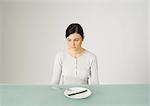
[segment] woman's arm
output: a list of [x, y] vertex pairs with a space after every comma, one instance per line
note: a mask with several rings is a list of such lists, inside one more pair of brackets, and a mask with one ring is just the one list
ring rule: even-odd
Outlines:
[[94, 55], [91, 62], [91, 66], [90, 70], [91, 68], [90, 73], [90, 80], [89, 78], [90, 82], [89, 81], [90, 84], [91, 85], [95, 85], [99, 84], [98, 71], [97, 57], [95, 56]]
[[61, 54], [59, 53], [58, 52], [55, 58], [53, 69], [53, 72], [51, 82], [52, 85], [58, 85], [60, 81], [62, 70], [62, 63]]

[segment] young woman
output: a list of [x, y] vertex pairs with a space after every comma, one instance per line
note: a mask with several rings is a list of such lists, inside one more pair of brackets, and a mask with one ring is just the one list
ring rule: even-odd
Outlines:
[[66, 30], [66, 35], [65, 35], [68, 47], [67, 49], [58, 53], [57, 54], [55, 59], [53, 71], [52, 80], [51, 84], [56, 85], [58, 84], [63, 85], [78, 85], [85, 84], [92, 85], [99, 84], [98, 77], [98, 68], [97, 59], [95, 55], [89, 51], [82, 47], [82, 43], [84, 39], [84, 34], [83, 29], [80, 24], [76, 23], [73, 23], [69, 25]]

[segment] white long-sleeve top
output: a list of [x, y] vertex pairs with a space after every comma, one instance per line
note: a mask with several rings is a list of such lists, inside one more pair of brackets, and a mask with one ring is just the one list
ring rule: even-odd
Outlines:
[[78, 85], [85, 84], [92, 85], [99, 84], [98, 75], [98, 67], [97, 60], [96, 56], [92, 53], [86, 50], [85, 51], [82, 55], [77, 58], [76, 58], [72, 56], [66, 51], [64, 50], [65, 51], [58, 52], [55, 58], [55, 60], [53, 70], [52, 80], [51, 84], [56, 85], [60, 84], [61, 85]]

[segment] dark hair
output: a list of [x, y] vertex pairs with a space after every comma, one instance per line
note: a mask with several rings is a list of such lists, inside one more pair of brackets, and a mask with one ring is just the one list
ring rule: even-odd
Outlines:
[[73, 23], [69, 25], [66, 30], [66, 36], [65, 34], [66, 39], [70, 34], [76, 33], [80, 34], [82, 38], [84, 38], [84, 34], [83, 29], [81, 25], [77, 23]]

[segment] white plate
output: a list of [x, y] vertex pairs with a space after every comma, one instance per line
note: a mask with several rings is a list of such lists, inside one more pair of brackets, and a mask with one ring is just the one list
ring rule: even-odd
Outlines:
[[[64, 95], [69, 98], [76, 99], [81, 99], [89, 97], [92, 93], [89, 89], [81, 87], [71, 87], [73, 88], [69, 88], [69, 91], [67, 88], [64, 92]], [[69, 94], [76, 93], [84, 91], [84, 90], [88, 90], [85, 92], [81, 93], [69, 96]]]

